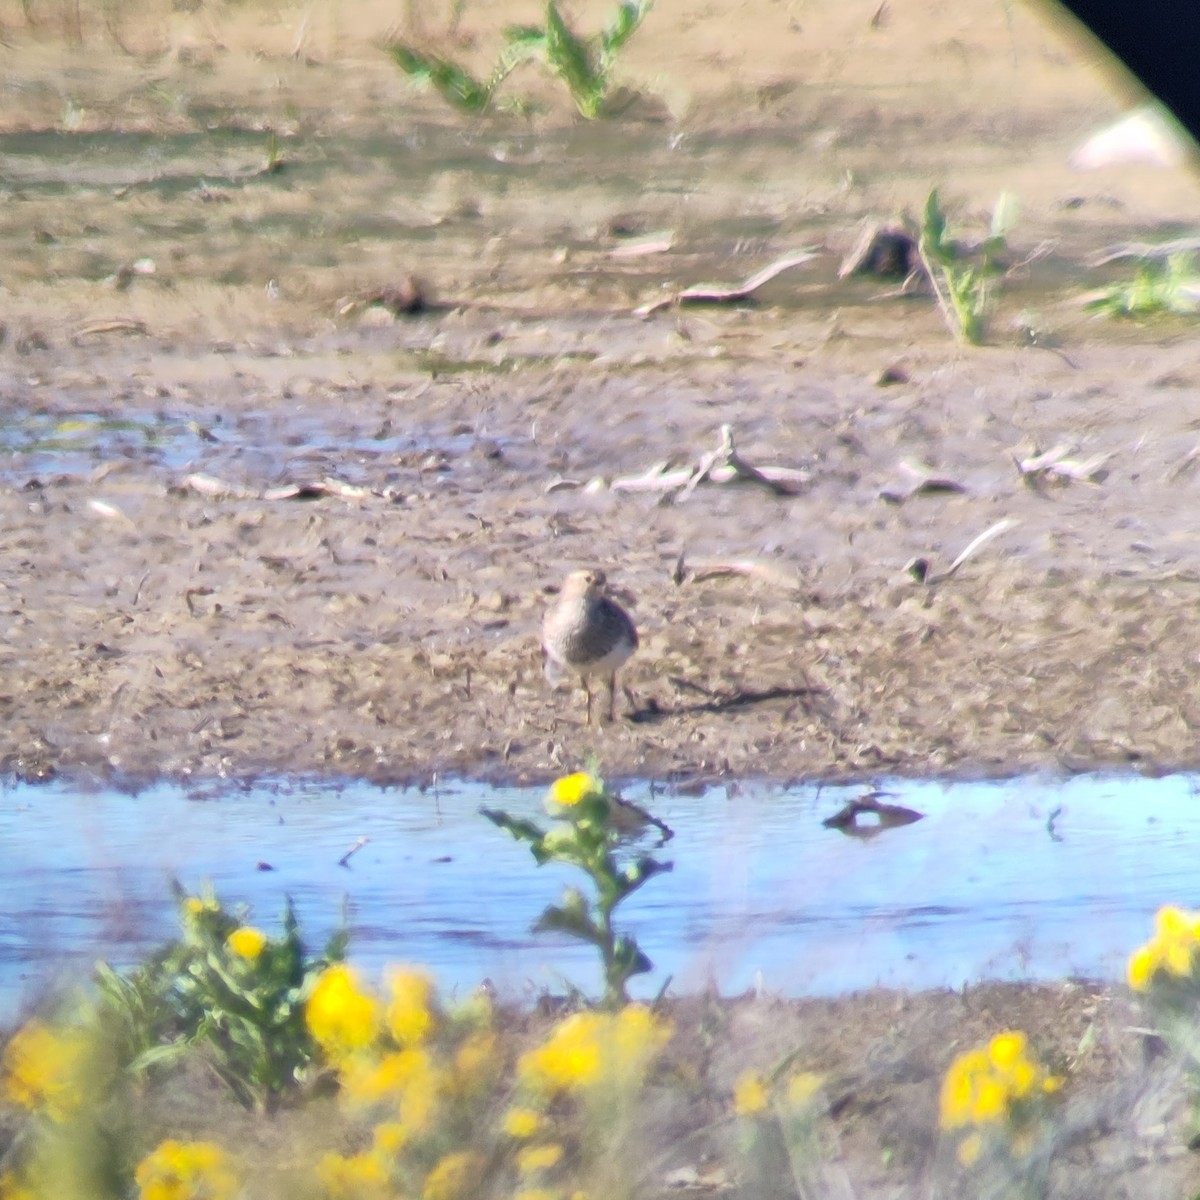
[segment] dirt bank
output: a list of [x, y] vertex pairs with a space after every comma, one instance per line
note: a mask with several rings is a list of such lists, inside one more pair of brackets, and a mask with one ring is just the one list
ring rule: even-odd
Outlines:
[[[85, 59], [36, 32], [5, 54], [14, 97], [5, 117], [7, 313], [0, 365], [9, 451], [0, 492], [3, 615], [0, 761], [22, 775], [81, 770], [146, 775], [344, 772], [392, 781], [448, 772], [540, 779], [596, 753], [610, 775], [807, 777], [1122, 765], [1153, 769], [1195, 764], [1198, 543], [1191, 503], [1200, 354], [1184, 325], [1118, 326], [1085, 317], [1078, 296], [1100, 278], [1088, 257], [1110, 240], [1168, 232], [1195, 209], [1196, 185], [1184, 171], [1127, 167], [1080, 177], [1065, 166], [1070, 146], [1118, 108], [1084, 48], [1003, 5], [961, 27], [869, 5], [708, 14], [664, 2], [630, 49], [626, 79], [651, 97], [614, 143], [589, 141], [549, 83], [524, 80], [545, 107], [532, 125], [463, 123], [409, 90], [368, 39], [307, 25], [308, 63], [284, 55], [270, 21], [189, 28], [188, 54], [148, 58], [182, 36], [179, 14], [124, 31], [145, 57], [95, 48]], [[1001, 187], [1019, 191], [1024, 207], [988, 348], [963, 350], [950, 339], [928, 295], [883, 299], [884, 284], [837, 280], [836, 267], [860, 220], [915, 205], [938, 182], [961, 226], [978, 230]], [[566, 570], [602, 565], [629, 597], [644, 645], [623, 678], [632, 695], [615, 727], [586, 730], [579, 696], [549, 691], [540, 675], [536, 627]], [[793, 495], [744, 484], [670, 494], [609, 488], [660, 463], [696, 464], [728, 423], [748, 460], [793, 469]], [[817, 257], [764, 288], [758, 307], [632, 314], [633, 306], [704, 275], [734, 281], [801, 244]], [[429, 278], [440, 304], [397, 319], [363, 300], [413, 269]], [[1085, 479], [1021, 475], [1014, 462], [1066, 443], [1075, 462], [1108, 455]], [[497, 16], [468, 7], [450, 48], [486, 60]], [[934, 580], [973, 539], [1003, 519], [1010, 523], [944, 583], [917, 582], [904, 567], [925, 557]], [[628, 256], [626, 234], [666, 228], [669, 250]], [[283, 135], [284, 170], [258, 172], [263, 130]], [[954, 485], [914, 494], [908, 463]], [[252, 63], [277, 70], [275, 92], [258, 91]], [[53, 131], [66, 95], [77, 142]]]

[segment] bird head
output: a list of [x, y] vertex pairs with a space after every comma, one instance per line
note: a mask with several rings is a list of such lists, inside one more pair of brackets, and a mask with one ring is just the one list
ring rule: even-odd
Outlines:
[[607, 584], [606, 574], [601, 570], [595, 569], [573, 571], [567, 576], [562, 589], [562, 596], [567, 597], [582, 597], [595, 598], [604, 594]]

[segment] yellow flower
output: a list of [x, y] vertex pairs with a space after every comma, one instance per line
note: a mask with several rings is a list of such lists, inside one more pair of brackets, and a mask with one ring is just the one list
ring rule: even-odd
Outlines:
[[383, 1102], [398, 1103], [413, 1074], [419, 1067], [417, 1059], [424, 1056], [424, 1051], [394, 1051], [377, 1056], [363, 1056], [344, 1065], [341, 1074], [342, 1096], [354, 1105], [366, 1107]]
[[1171, 906], [1163, 906], [1156, 916], [1156, 938], [1162, 964], [1169, 973], [1182, 978], [1190, 973], [1197, 943], [1196, 930], [1196, 914]]
[[227, 945], [232, 953], [246, 960], [253, 961], [259, 957], [264, 949], [268, 940], [265, 934], [257, 928], [246, 926], [242, 926], [232, 932], [227, 939]]
[[409, 1131], [405, 1125], [399, 1122], [382, 1122], [376, 1126], [373, 1132], [372, 1151], [376, 1156], [384, 1155], [393, 1157], [401, 1151], [409, 1140]]
[[791, 1107], [799, 1109], [807, 1106], [823, 1084], [824, 1080], [821, 1075], [811, 1072], [803, 1072], [791, 1077], [786, 1092], [786, 1102]]
[[554, 781], [550, 788], [547, 800], [547, 807], [554, 809], [561, 809], [574, 807], [589, 796], [601, 793], [598, 781], [588, 772], [577, 772]]
[[953, 1065], [943, 1080], [940, 1099], [940, 1124], [943, 1129], [953, 1129], [967, 1123], [970, 1115], [973, 1089], [972, 1079]]
[[[534, 1188], [520, 1189], [514, 1193], [513, 1200], [561, 1200], [561, 1193], [550, 1189]], [[575, 1195], [582, 1197], [582, 1192]]]
[[1134, 951], [1127, 962], [1127, 980], [1131, 988], [1137, 991], [1149, 991], [1157, 974], [1162, 971], [1179, 978], [1187, 978], [1193, 974], [1200, 946], [1200, 912], [1185, 910], [1173, 905], [1161, 907], [1155, 916], [1154, 933], [1151, 939]]
[[522, 1082], [543, 1093], [580, 1092], [603, 1086], [628, 1089], [640, 1086], [655, 1056], [670, 1038], [672, 1031], [670, 1024], [660, 1020], [644, 1005], [629, 1005], [616, 1014], [585, 1012], [575, 1013], [561, 1021], [542, 1045], [522, 1056], [518, 1064], [518, 1074]]
[[944, 1078], [940, 1100], [940, 1124], [943, 1129], [952, 1129], [971, 1122], [974, 1118], [975, 1098], [980, 1078], [989, 1070], [987, 1055], [979, 1050], [972, 1050], [960, 1055], [953, 1061]]
[[517, 1140], [523, 1140], [535, 1135], [542, 1126], [543, 1120], [541, 1114], [535, 1110], [527, 1108], [513, 1108], [506, 1113], [502, 1125], [503, 1130], [506, 1135]]
[[993, 1037], [988, 1047], [988, 1058], [993, 1074], [1008, 1094], [1009, 1099], [1021, 1100], [1029, 1096], [1038, 1084], [1041, 1073], [1038, 1068], [1027, 1056], [1027, 1040], [1023, 1032], [1007, 1031]]
[[77, 1110], [83, 1101], [83, 1072], [86, 1043], [78, 1031], [56, 1031], [34, 1018], [21, 1028], [10, 1040], [0, 1061], [4, 1093], [8, 1099], [32, 1111], [43, 1111], [54, 1120], [61, 1121]]
[[563, 1146], [553, 1143], [524, 1147], [518, 1152], [516, 1160], [518, 1172], [523, 1176], [551, 1169], [563, 1158]]
[[978, 1158], [984, 1145], [984, 1133], [987, 1128], [998, 1129], [1005, 1139], [1010, 1153], [1019, 1154], [1036, 1134], [1037, 1098], [1055, 1092], [1061, 1085], [1061, 1079], [1048, 1075], [1043, 1067], [1030, 1055], [1026, 1036], [1018, 1031], [1006, 1031], [993, 1037], [986, 1047], [972, 1049], [957, 1056], [946, 1071], [940, 1095], [939, 1120], [944, 1131], [968, 1127], [958, 1147], [959, 1162], [968, 1166]]
[[740, 1116], [751, 1116], [766, 1110], [769, 1100], [767, 1090], [761, 1077], [756, 1071], [745, 1071], [734, 1084], [734, 1112]]
[[166, 1140], [140, 1162], [135, 1171], [140, 1200], [230, 1200], [239, 1191], [239, 1183], [230, 1158], [221, 1147], [211, 1142], [185, 1142]]
[[993, 1077], [986, 1076], [975, 1081], [975, 1090], [970, 1115], [973, 1123], [982, 1124], [1001, 1120], [1008, 1111], [1010, 1097], [1002, 1084]]
[[1158, 910], [1155, 920], [1155, 935], [1165, 941], [1169, 941], [1192, 936], [1194, 923], [1193, 915], [1173, 905], [1165, 905]]
[[1025, 1057], [1027, 1040], [1024, 1034], [1018, 1031], [1006, 1031], [992, 1037], [988, 1047], [988, 1058], [994, 1066], [1002, 1069], [1011, 1066]]
[[205, 896], [189, 896], [184, 899], [181, 906], [185, 924], [196, 921], [205, 914], [211, 913], [216, 914], [221, 912], [221, 906], [216, 897], [210, 893]]
[[332, 1061], [340, 1063], [375, 1040], [379, 1026], [378, 1003], [359, 989], [357, 972], [343, 964], [335, 964], [322, 972], [306, 1004], [305, 1021], [311, 1034]]
[[317, 1178], [330, 1200], [389, 1200], [394, 1194], [388, 1183], [387, 1171], [373, 1154], [361, 1153], [351, 1156], [326, 1153], [316, 1166]]
[[447, 1090], [447, 1074], [424, 1048], [412, 1048], [383, 1055], [377, 1059], [364, 1058], [347, 1063], [342, 1072], [343, 1095], [350, 1105], [365, 1107], [385, 1103], [398, 1109], [401, 1118], [411, 1134], [418, 1135], [428, 1131], [434, 1123], [443, 1096]]
[[435, 1024], [433, 1008], [434, 983], [424, 972], [406, 968], [391, 971], [388, 977], [391, 999], [386, 1016], [388, 1028], [394, 1039], [401, 1047], [419, 1043], [429, 1035]]
[[1179, 978], [1183, 978], [1190, 974], [1193, 960], [1193, 948], [1192, 944], [1176, 941], [1164, 946], [1161, 951], [1162, 964], [1169, 973]]
[[461, 1200], [475, 1193], [482, 1166], [479, 1156], [470, 1152], [455, 1152], [446, 1155], [435, 1165], [426, 1177], [423, 1193], [423, 1200]]
[[1161, 964], [1157, 943], [1149, 942], [1136, 949], [1127, 962], [1127, 980], [1132, 990], [1144, 992], [1149, 990], [1155, 975]]
[[567, 1017], [556, 1026], [544, 1044], [521, 1056], [517, 1070], [524, 1080], [540, 1090], [553, 1093], [587, 1088], [599, 1078], [601, 1070], [600, 1032], [605, 1020], [599, 1013], [579, 1012]]

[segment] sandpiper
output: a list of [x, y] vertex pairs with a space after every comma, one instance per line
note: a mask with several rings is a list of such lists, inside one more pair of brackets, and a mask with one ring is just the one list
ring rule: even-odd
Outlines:
[[568, 575], [557, 603], [544, 617], [542, 632], [546, 676], [555, 683], [565, 669], [578, 673], [587, 697], [587, 725], [592, 724], [592, 693], [590, 680], [594, 675], [606, 679], [609, 693], [609, 722], [615, 720], [615, 674], [638, 647], [638, 635], [632, 620], [622, 607], [606, 594], [607, 577], [601, 570], [579, 570]]

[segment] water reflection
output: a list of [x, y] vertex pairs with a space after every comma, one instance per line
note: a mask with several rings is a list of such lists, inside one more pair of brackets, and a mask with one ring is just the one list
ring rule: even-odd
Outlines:
[[[1176, 776], [1159, 779], [1089, 777], [980, 783], [905, 782], [888, 785], [893, 801], [926, 814], [925, 819], [866, 840], [848, 838], [821, 823], [862, 789], [743, 785], [736, 795], [649, 796], [649, 788], [627, 789], [628, 797], [651, 805], [677, 833], [662, 854], [676, 866], [631, 899], [625, 918], [657, 966], [633, 991], [651, 996], [670, 973], [678, 991], [714, 983], [724, 993], [760, 984], [787, 993], [834, 993], [869, 986], [954, 986], [981, 978], [1119, 977], [1127, 950], [1145, 938], [1154, 908], [1167, 901], [1195, 905], [1193, 851], [1200, 829], [1195, 778]], [[352, 930], [352, 956], [369, 970], [396, 959], [428, 963], [446, 986], [468, 989], [488, 976], [509, 996], [571, 980], [590, 990], [600, 982], [589, 954], [559, 939], [527, 934], [532, 921], [573, 874], [557, 866], [534, 870], [527, 851], [477, 815], [481, 803], [537, 817], [542, 793], [459, 784], [438, 793], [382, 790], [358, 783], [299, 783], [199, 793], [164, 784], [133, 795], [55, 785], [0, 790], [0, 837], [7, 865], [0, 879], [0, 1015], [59, 973], [82, 972], [99, 956], [125, 965], [174, 930], [167, 880], [176, 875], [191, 889], [210, 879], [224, 900], [250, 903], [257, 923], [270, 927], [289, 894], [315, 946], [345, 917]], [[361, 837], [370, 839], [343, 867], [338, 861]]]

